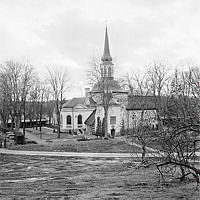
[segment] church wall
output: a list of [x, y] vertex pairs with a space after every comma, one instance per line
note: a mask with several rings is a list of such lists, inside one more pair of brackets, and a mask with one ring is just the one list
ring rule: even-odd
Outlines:
[[[119, 105], [120, 106], [116, 106], [116, 105], [114, 106], [110, 106], [108, 112], [108, 131], [109, 135], [111, 133], [111, 129], [114, 128], [117, 136], [118, 135], [119, 135], [121, 127], [122, 119], [126, 120], [125, 117], [124, 109]], [[97, 109], [95, 119], [96, 122], [97, 120], [97, 118], [100, 117], [101, 121], [103, 120], [104, 116], [104, 110], [102, 106], [98, 106]], [[116, 120], [114, 119], [116, 116]], [[95, 127], [96, 129], [96, 124]]]
[[[70, 108], [66, 109], [66, 108], [62, 110], [61, 114], [63, 119], [62, 121], [61, 130], [63, 131], [67, 131], [71, 130], [71, 131], [75, 130], [76, 131], [78, 129], [85, 129], [86, 127], [84, 123], [87, 118], [88, 118], [91, 113], [92, 113], [93, 109], [83, 109], [77, 108], [79, 109], [72, 109]], [[67, 117], [68, 115], [71, 116], [71, 125], [67, 124]], [[78, 115], [81, 115], [82, 117], [82, 124], [78, 124]]]
[[[127, 125], [128, 127], [126, 128], [134, 128], [132, 127], [137, 126], [141, 119], [142, 110], [130, 110], [132, 111], [127, 111]], [[144, 120], [148, 120], [149, 123], [153, 125], [152, 126], [156, 127], [157, 122], [156, 117], [156, 110], [144, 110]]]

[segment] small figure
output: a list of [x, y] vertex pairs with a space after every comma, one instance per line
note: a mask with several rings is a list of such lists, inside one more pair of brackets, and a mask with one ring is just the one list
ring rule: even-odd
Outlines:
[[111, 136], [114, 140], [115, 134], [115, 129], [113, 127], [111, 130]]

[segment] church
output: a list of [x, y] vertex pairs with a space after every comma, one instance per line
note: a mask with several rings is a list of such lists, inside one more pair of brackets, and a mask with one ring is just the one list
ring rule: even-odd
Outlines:
[[104, 121], [106, 114], [107, 126], [107, 131], [109, 136], [112, 130], [115, 134], [119, 134], [122, 124], [127, 122], [126, 115], [126, 106], [127, 102], [128, 92], [122, 88], [117, 80], [115, 80], [114, 73], [114, 66], [110, 52], [109, 43], [108, 32], [106, 26], [105, 34], [105, 38], [103, 54], [99, 68], [100, 70], [100, 76], [99, 81], [96, 82], [91, 89], [87, 88], [85, 90], [85, 96], [73, 98], [65, 103], [62, 107], [61, 114], [61, 130], [68, 133], [73, 133], [80, 134], [85, 133], [90, 134], [94, 134], [98, 121]]

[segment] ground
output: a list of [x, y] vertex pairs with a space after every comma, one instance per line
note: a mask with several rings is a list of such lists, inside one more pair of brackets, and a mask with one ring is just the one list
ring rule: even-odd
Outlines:
[[71, 152], [84, 152], [103, 153], [124, 153], [137, 152], [141, 152], [141, 148], [129, 145], [126, 142], [122, 141], [115, 139], [117, 140], [96, 140], [86, 141], [68, 140], [64, 140], [57, 142], [52, 143], [45, 145], [30, 144], [24, 145], [19, 145], [10, 147], [10, 149], [25, 150], [49, 151]]
[[192, 182], [187, 184], [177, 184], [172, 186], [159, 184], [159, 176], [153, 168], [148, 168], [139, 170], [135, 170], [125, 167], [130, 160], [109, 158], [105, 159], [89, 158], [75, 158], [53, 157], [26, 156], [6, 155], [0, 154], [0, 199], [53, 199], [113, 199], [177, 199], [186, 199], [195, 200], [199, 199], [199, 191], [195, 190], [195, 183]]
[[[176, 183], [165, 185], [161, 184], [158, 174], [154, 168], [145, 168], [138, 170], [127, 167], [131, 159], [129, 158], [92, 158], [86, 157], [80, 158], [76, 157], [61, 157], [39, 156], [12, 155], [0, 154], [0, 199], [63, 199], [113, 199], [163, 199], [188, 199], [195, 200], [200, 198], [199, 191], [196, 190], [196, 184], [192, 182], [185, 184], [180, 184]], [[34, 145], [20, 145], [9, 147], [18, 150], [31, 150], [67, 152], [86, 152], [101, 153], [105, 152], [110, 153], [120, 153], [141, 152], [140, 148], [137, 144], [133, 145], [128, 144], [126, 140], [122, 137], [118, 137], [114, 139], [104, 140], [97, 140], [93, 139], [89, 141], [76, 141], [81, 136], [74, 136], [65, 134], [61, 134], [61, 139], [57, 139], [57, 134], [48, 129], [43, 129], [43, 134], [41, 139], [38, 131], [32, 130], [26, 133], [31, 139], [35, 139], [40, 144]]]
[[61, 138], [59, 140], [57, 137], [57, 133], [53, 133], [51, 129], [45, 128], [43, 126], [42, 131], [42, 139], [40, 139], [40, 132], [32, 129], [33, 128], [26, 129], [27, 131], [25, 136], [30, 138], [29, 139], [37, 141], [37, 145], [34, 144], [20, 145], [8, 147], [11, 149], [22, 150], [27, 150], [48, 151], [52, 151], [73, 152], [83, 152], [104, 153], [126, 153], [135, 152], [139, 153], [141, 152], [141, 148], [134, 145], [131, 145], [127, 144], [127, 142], [124, 137], [117, 137], [114, 139], [104, 140], [100, 139], [96, 139], [96, 136], [87, 136], [91, 138], [91, 140], [87, 141], [79, 141], [77, 140], [83, 138], [83, 136], [79, 135], [71, 135], [64, 133], [61, 134]]

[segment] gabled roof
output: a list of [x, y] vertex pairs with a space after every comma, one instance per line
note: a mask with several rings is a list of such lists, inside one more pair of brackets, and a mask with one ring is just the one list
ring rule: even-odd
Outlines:
[[77, 105], [79, 104], [84, 105], [85, 105], [85, 97], [76, 97], [74, 98], [73, 98], [67, 102], [63, 105], [63, 108], [73, 108]]
[[[86, 98], [84, 97], [77, 97], [73, 98], [65, 103], [62, 107], [63, 108], [73, 108], [77, 106], [78, 105], [88, 106], [86, 103]], [[90, 103], [90, 106], [95, 106], [96, 104], [96, 102], [91, 98], [89, 99]]]
[[146, 96], [130, 95], [128, 98], [128, 103], [126, 109], [129, 110], [156, 110], [157, 108], [156, 104], [157, 104], [158, 97], [152, 96]]

